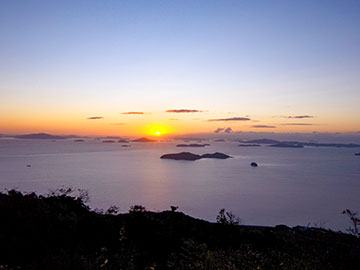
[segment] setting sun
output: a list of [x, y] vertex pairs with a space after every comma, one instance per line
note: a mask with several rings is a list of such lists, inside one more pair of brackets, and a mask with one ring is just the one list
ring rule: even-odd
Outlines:
[[160, 135], [162, 133], [160, 131], [156, 131], [156, 135]]

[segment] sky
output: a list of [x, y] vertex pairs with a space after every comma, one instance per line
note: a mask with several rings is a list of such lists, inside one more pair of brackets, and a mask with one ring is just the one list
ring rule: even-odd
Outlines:
[[176, 1], [109, 1], [105, 0], [89, 1], [4, 1], [0, 2], [0, 134], [45, 132], [57, 134], [102, 135], [130, 136], [164, 134], [215, 133], [230, 133], [242, 131], [290, 133], [335, 132], [355, 133], [360, 131], [360, 1], [354, 1]]

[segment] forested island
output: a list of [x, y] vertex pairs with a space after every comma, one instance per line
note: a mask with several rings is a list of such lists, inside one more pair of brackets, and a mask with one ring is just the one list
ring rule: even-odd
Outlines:
[[53, 192], [46, 196], [40, 196], [34, 193], [26, 194], [13, 190], [0, 194], [0, 269], [174, 269], [338, 269], [358, 269], [360, 264], [360, 239], [353, 235], [324, 229], [298, 226], [292, 228], [282, 225], [271, 227], [262, 227], [239, 225], [239, 221], [232, 213], [222, 209], [217, 217], [217, 224], [193, 218], [177, 211], [177, 207], [172, 206], [169, 211], [151, 212], [139, 205], [132, 206], [127, 214], [117, 214], [118, 208], [114, 206], [105, 211], [92, 210], [86, 205], [87, 193], [80, 190], [75, 196], [72, 189], [62, 189]]

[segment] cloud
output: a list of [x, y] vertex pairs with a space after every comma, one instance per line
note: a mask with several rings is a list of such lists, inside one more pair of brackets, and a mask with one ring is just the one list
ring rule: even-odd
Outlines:
[[100, 116], [96, 116], [87, 118], [89, 120], [95, 120], [104, 119], [104, 117]]
[[203, 112], [202, 110], [186, 109], [173, 109], [171, 110], [166, 110], [167, 113], [190, 113]]
[[281, 125], [294, 126], [309, 126], [314, 125], [316, 124], [306, 123], [285, 123]]
[[251, 120], [250, 118], [244, 117], [231, 117], [233, 118], [229, 118], [215, 119], [210, 119], [207, 121], [244, 121]]
[[121, 114], [130, 115], [142, 115], [145, 113], [143, 112], [124, 112]]
[[215, 133], [219, 133], [223, 131], [225, 129], [223, 128], [218, 128], [213, 132]]
[[112, 123], [112, 125], [126, 125], [126, 123], [120, 123], [122, 122], [118, 123]]
[[232, 128], [230, 127], [226, 128], [218, 128], [213, 132], [215, 133], [219, 133], [224, 132], [225, 133], [229, 133], [233, 132]]
[[256, 128], [276, 128], [276, 126], [266, 125], [254, 125], [251, 127]]
[[314, 116], [308, 115], [298, 115], [296, 116], [282, 116], [283, 118], [294, 119], [301, 119], [310, 118], [314, 118]]
[[176, 121], [180, 119], [174, 118], [169, 118], [168, 120], [172, 121]]

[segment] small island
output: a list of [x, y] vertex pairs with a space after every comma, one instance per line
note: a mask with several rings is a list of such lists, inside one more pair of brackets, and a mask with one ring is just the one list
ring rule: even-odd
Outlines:
[[129, 140], [124, 139], [120, 139], [116, 142], [121, 143], [129, 143]]
[[74, 142], [84, 142], [86, 140], [81, 139], [78, 139], [74, 140]]
[[281, 142], [276, 140], [270, 139], [265, 138], [263, 139], [257, 139], [244, 141], [240, 140], [241, 143], [250, 144], [276, 144]]
[[237, 146], [242, 147], [258, 147], [262, 145], [258, 144], [240, 144]]
[[34, 134], [30, 134], [18, 135], [13, 136], [14, 138], [21, 139], [49, 139], [53, 140], [62, 139], [66, 139], [66, 137], [54, 135], [49, 134], [45, 133], [38, 133]]
[[182, 152], [180, 153], [175, 153], [162, 155], [160, 158], [163, 159], [183, 160], [193, 161], [201, 159], [210, 159], [208, 158], [217, 159], [223, 159], [232, 158], [231, 156], [221, 153], [218, 152], [210, 154], [209, 153], [202, 155], [195, 154], [188, 152]]
[[294, 142], [282, 142], [280, 143], [269, 145], [270, 147], [287, 148], [304, 148], [304, 145], [300, 143]]
[[134, 142], [156, 142], [156, 140], [154, 140], [144, 137], [137, 139], [131, 141]]
[[105, 140], [101, 142], [105, 143], [115, 143], [115, 141], [113, 140]]
[[177, 144], [176, 147], [204, 147], [210, 145], [208, 144]]

